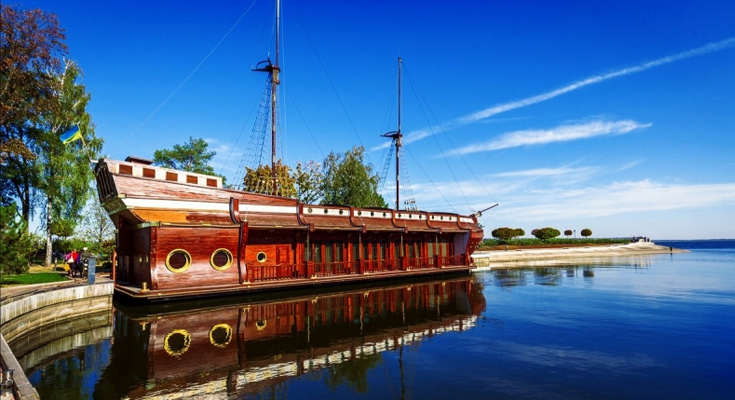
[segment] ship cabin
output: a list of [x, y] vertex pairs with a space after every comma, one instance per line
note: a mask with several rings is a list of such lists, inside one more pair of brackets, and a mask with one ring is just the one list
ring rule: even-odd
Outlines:
[[169, 298], [225, 294], [370, 280], [415, 275], [428, 275], [470, 270], [473, 266], [471, 255], [484, 237], [475, 217], [444, 213], [304, 204], [292, 199], [224, 188], [220, 177], [199, 174], [153, 166], [151, 161], [130, 157], [124, 161], [100, 159], [95, 169], [99, 199], [116, 226], [117, 261], [114, 273], [117, 290], [135, 298]]

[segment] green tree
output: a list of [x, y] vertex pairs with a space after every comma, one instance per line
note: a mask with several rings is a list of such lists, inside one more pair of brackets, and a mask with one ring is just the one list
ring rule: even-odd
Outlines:
[[573, 233], [573, 231], [568, 229], [564, 231], [564, 235], [568, 237], [572, 235]]
[[579, 233], [586, 238], [592, 235], [592, 231], [590, 229], [586, 228]]
[[544, 227], [546, 228], [537, 229], [532, 232], [535, 237], [545, 242], [556, 237], [560, 236], [560, 231], [554, 228], [548, 227]]
[[257, 193], [272, 194], [284, 197], [296, 197], [297, 193], [295, 185], [295, 178], [290, 167], [284, 164], [279, 160], [276, 164], [276, 171], [277, 189], [274, 194], [273, 186], [272, 169], [270, 165], [261, 165], [254, 169], [248, 167], [243, 180], [244, 190]]
[[514, 237], [521, 236], [524, 234], [522, 230], [518, 229], [513, 229], [506, 227], [502, 227], [496, 229], [491, 232], [491, 235], [502, 243], [506, 243], [513, 239]]
[[27, 230], [25, 221], [20, 218], [15, 204], [11, 204], [6, 206], [0, 206], [0, 274], [18, 274], [26, 272], [29, 267], [30, 256], [34, 248], [32, 239]]
[[90, 251], [94, 253], [102, 253], [107, 241], [114, 239], [115, 227], [107, 212], [99, 203], [98, 199], [93, 199], [88, 205], [85, 211], [85, 216], [80, 228], [80, 235], [89, 245]]
[[312, 204], [316, 203], [322, 196], [322, 184], [324, 176], [321, 165], [312, 160], [305, 164], [297, 163], [296, 169], [294, 173], [296, 192], [297, 190], [297, 197], [302, 203]]
[[[79, 216], [86, 203], [92, 196], [92, 187], [90, 183], [94, 177], [89, 163], [97, 157], [102, 145], [102, 140], [96, 137], [90, 115], [86, 111], [90, 96], [78, 81], [82, 71], [73, 63], [67, 60], [63, 73], [56, 77], [60, 89], [57, 95], [58, 107], [44, 116], [43, 121], [47, 137], [41, 146], [40, 159], [43, 171], [38, 185], [46, 199], [46, 206], [43, 213], [46, 238], [46, 265], [50, 265], [52, 253], [52, 236], [60, 225], [73, 228], [81, 221]], [[72, 122], [80, 131], [82, 140], [63, 144], [58, 137], [71, 127]]]
[[514, 229], [514, 237], [520, 237], [525, 235], [525, 231], [522, 229], [520, 228], [516, 228], [518, 229]]
[[332, 152], [326, 158], [323, 164], [324, 177], [322, 183], [322, 195], [321, 204], [350, 206], [387, 208], [387, 204], [381, 195], [377, 192], [378, 188], [379, 178], [370, 165], [364, 164], [364, 155], [365, 151], [363, 147], [355, 147], [351, 150], [347, 150], [343, 155]]
[[18, 201], [20, 214], [27, 227], [33, 212], [37, 179], [40, 174], [40, 165], [37, 161], [39, 135], [43, 131], [37, 128], [42, 116], [58, 106], [55, 97], [58, 90], [57, 81], [52, 78], [62, 72], [62, 57], [66, 52], [65, 37], [55, 14], [44, 12], [40, 10], [21, 10], [14, 6], [0, 4], [0, 79], [0, 148], [2, 152], [2, 203], [6, 205]]
[[216, 151], [208, 151], [208, 143], [203, 139], [190, 137], [189, 142], [181, 145], [175, 144], [172, 149], [154, 150], [154, 164], [168, 168], [210, 175], [215, 175], [214, 169], [209, 164], [214, 156], [216, 155]]
[[[3, 6], [1, 30], [3, 39], [0, 43], [1, 64], [0, 107], [0, 145], [3, 153], [2, 190], [3, 203], [17, 202], [20, 206], [20, 214], [26, 225], [38, 207], [42, 210], [42, 224], [46, 229], [46, 264], [51, 262], [51, 236], [56, 219], [66, 219], [73, 222], [91, 194], [89, 182], [92, 178], [90, 159], [95, 158], [103, 143], [96, 138], [90, 116], [85, 110], [90, 98], [78, 80], [82, 72], [72, 61], [62, 61], [66, 51], [63, 32], [55, 15], [38, 10], [22, 11], [13, 6]], [[66, 146], [59, 140], [59, 135], [73, 126], [78, 126], [83, 142], [74, 142]]]

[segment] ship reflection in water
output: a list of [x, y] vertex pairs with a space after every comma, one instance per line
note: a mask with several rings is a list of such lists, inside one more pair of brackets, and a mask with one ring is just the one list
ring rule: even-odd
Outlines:
[[94, 392], [112, 398], [150, 399], [175, 397], [188, 398], [216, 394], [227, 396], [252, 394], [299, 376], [326, 368], [346, 370], [351, 376], [350, 366], [364, 371], [366, 360], [378, 357], [381, 352], [398, 350], [437, 335], [459, 332], [475, 327], [478, 316], [486, 307], [481, 287], [468, 277], [452, 280], [434, 281], [291, 298], [278, 301], [258, 301], [241, 304], [208, 304], [193, 310], [171, 310], [169, 306], [157, 309], [121, 308], [116, 314], [115, 339], [112, 350], [113, 362], [105, 370]]

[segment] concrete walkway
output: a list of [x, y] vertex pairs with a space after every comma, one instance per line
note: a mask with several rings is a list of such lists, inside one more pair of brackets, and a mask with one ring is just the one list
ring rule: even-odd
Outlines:
[[657, 254], [684, 253], [690, 251], [663, 246], [650, 242], [638, 242], [626, 244], [599, 246], [568, 247], [560, 248], [525, 249], [502, 251], [477, 251], [472, 256], [479, 268], [492, 267], [496, 264], [501, 263], [540, 260], [564, 260], [584, 258], [619, 257]]

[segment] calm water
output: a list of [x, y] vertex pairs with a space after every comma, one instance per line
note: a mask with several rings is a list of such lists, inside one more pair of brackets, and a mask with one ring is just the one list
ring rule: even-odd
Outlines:
[[113, 315], [114, 327], [97, 327], [92, 331], [74, 333], [79, 345], [52, 355], [48, 345], [17, 354], [43, 399], [192, 398], [268, 398], [318, 399], [339, 398], [487, 399], [492, 398], [551, 399], [651, 399], [735, 399], [735, 241], [658, 243], [693, 250], [689, 253], [614, 259], [559, 267], [479, 271], [470, 280], [463, 278], [347, 290], [343, 293], [324, 293], [280, 300], [249, 299], [249, 303], [204, 303], [195, 308], [118, 308]]

